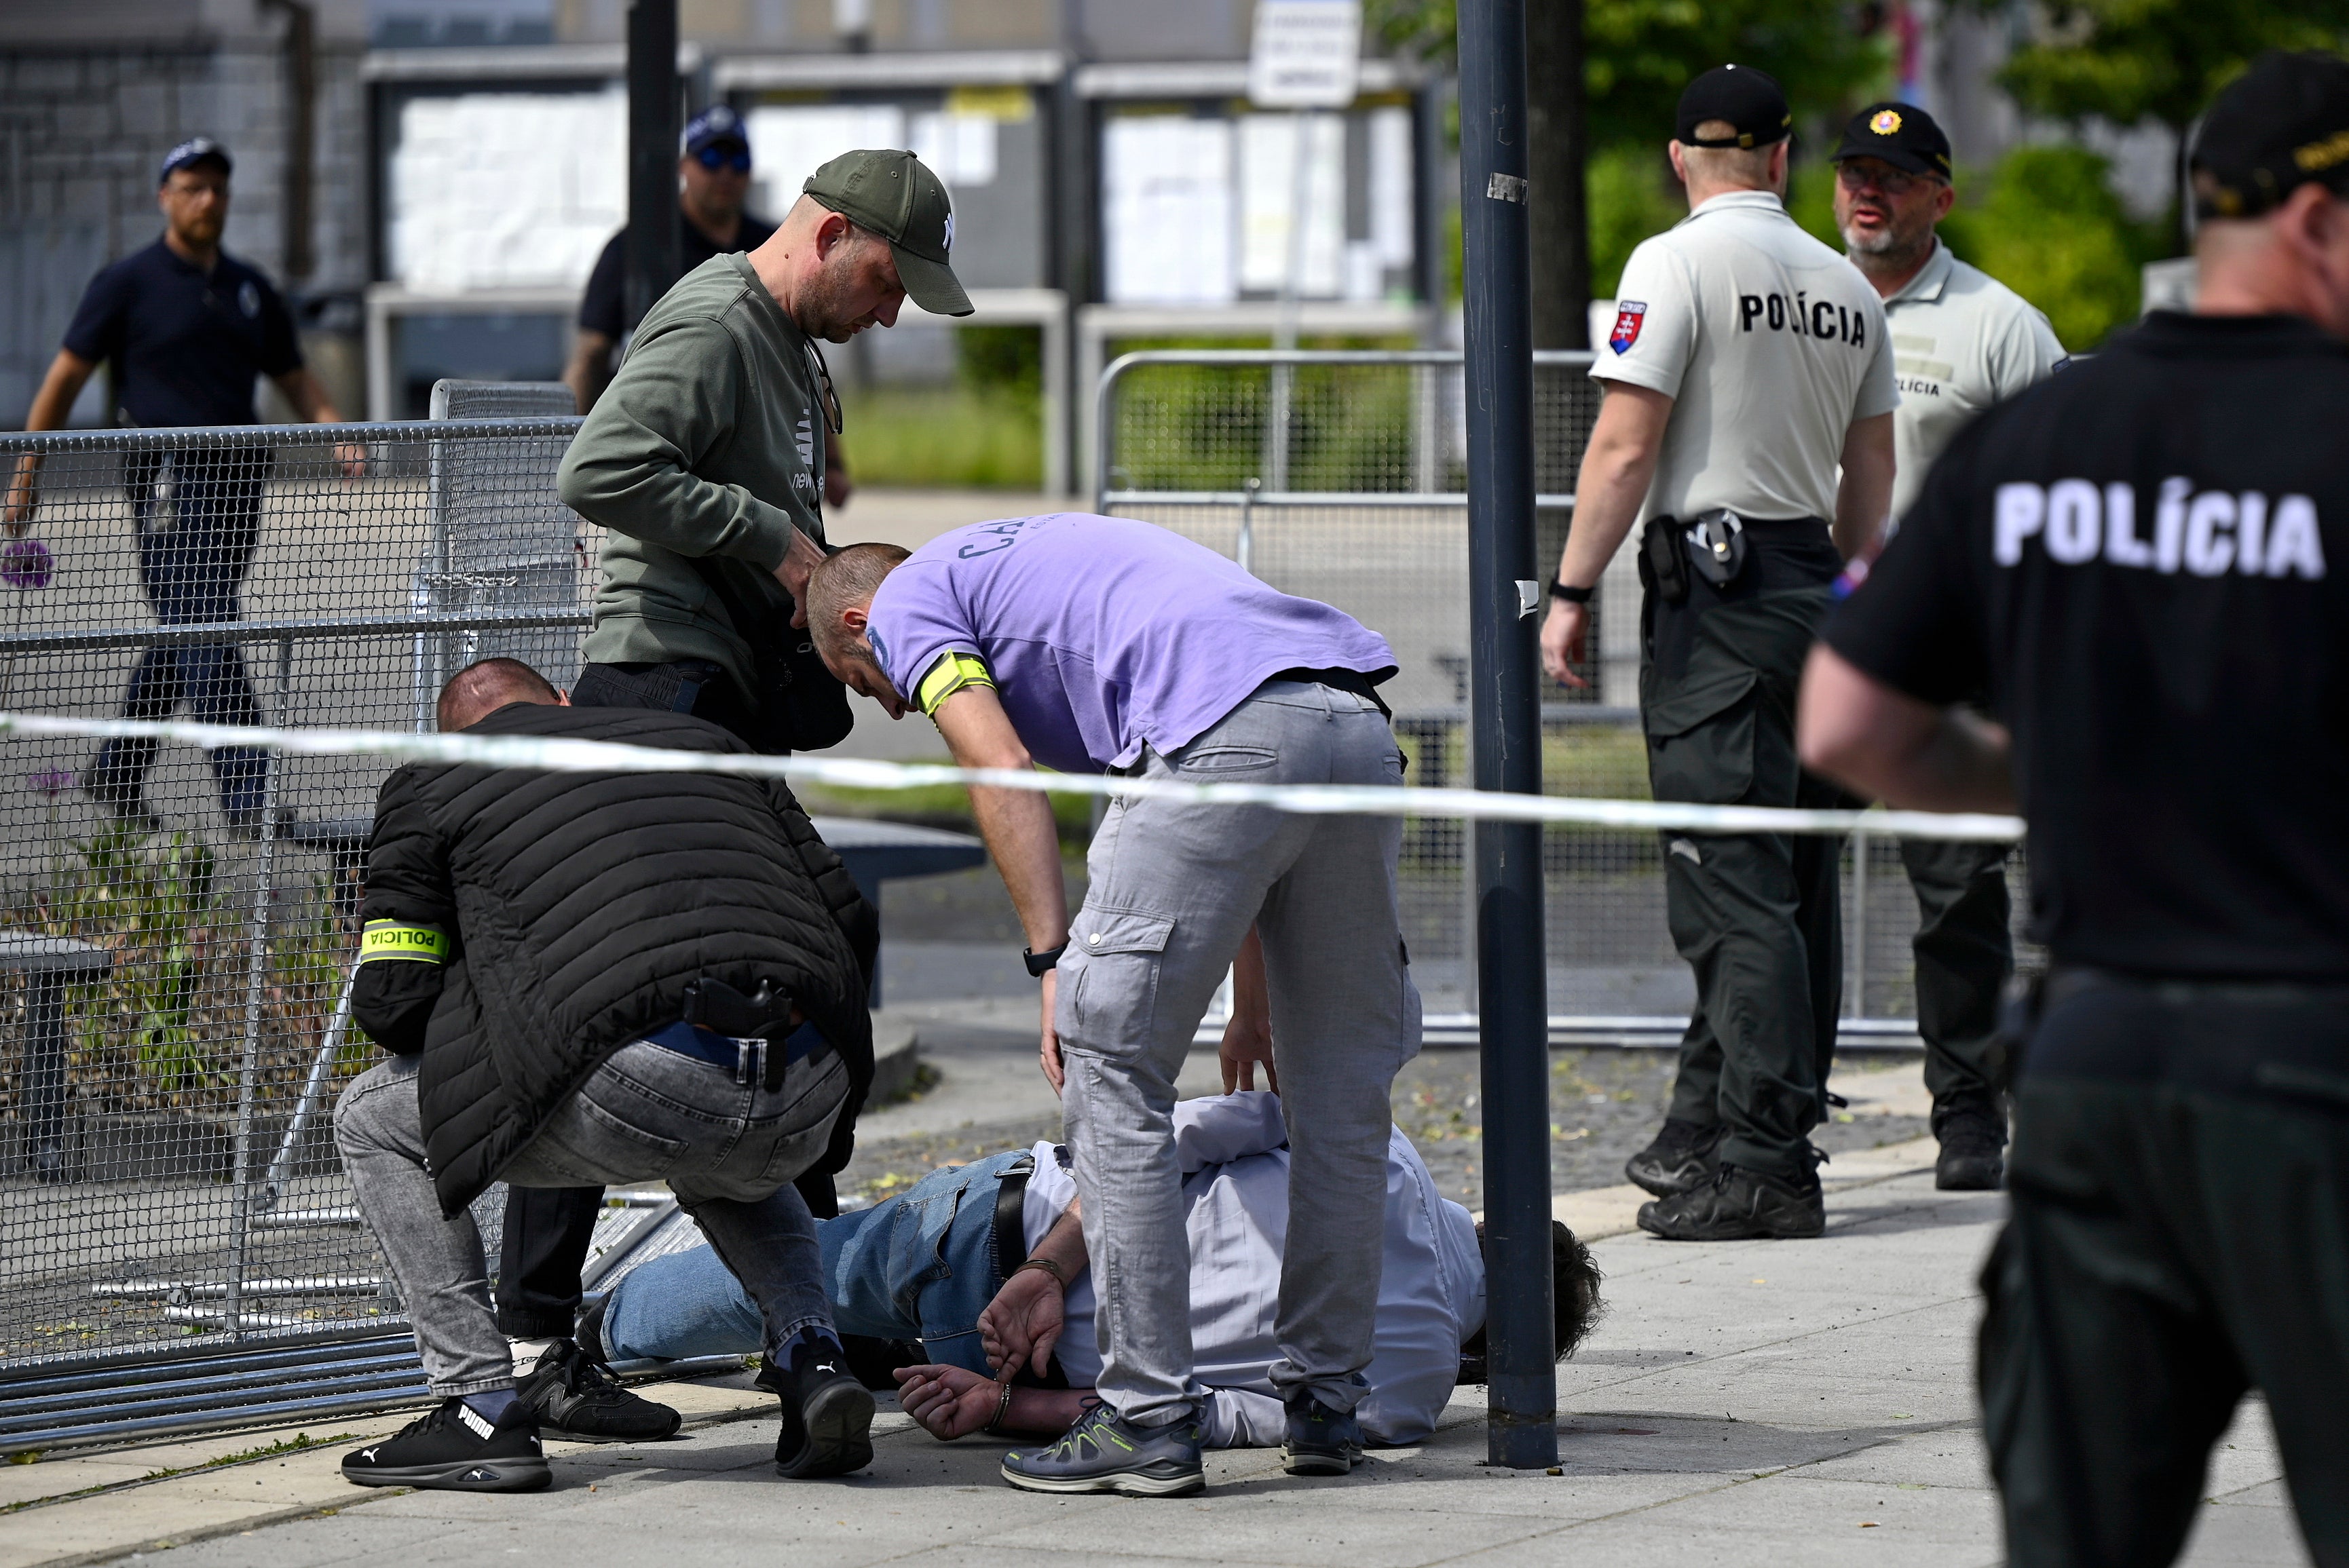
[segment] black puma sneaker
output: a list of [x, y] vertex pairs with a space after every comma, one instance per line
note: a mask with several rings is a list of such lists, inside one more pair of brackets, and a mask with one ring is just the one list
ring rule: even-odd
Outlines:
[[806, 1328], [788, 1346], [782, 1367], [771, 1357], [754, 1382], [780, 1397], [782, 1426], [776, 1450], [776, 1471], [787, 1479], [810, 1479], [847, 1474], [870, 1465], [873, 1456], [870, 1429], [876, 1408], [871, 1393], [851, 1371], [844, 1348], [833, 1338]]
[[533, 1418], [519, 1399], [494, 1424], [455, 1396], [393, 1436], [345, 1456], [340, 1469], [347, 1480], [362, 1486], [403, 1486], [419, 1489], [492, 1492], [533, 1491], [547, 1488], [553, 1480]]

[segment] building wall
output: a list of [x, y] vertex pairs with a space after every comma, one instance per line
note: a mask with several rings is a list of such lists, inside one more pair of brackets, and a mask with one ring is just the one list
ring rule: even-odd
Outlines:
[[[152, 242], [161, 231], [154, 196], [160, 158], [176, 142], [202, 133], [222, 140], [235, 161], [226, 248], [262, 267], [306, 306], [305, 337], [357, 329], [356, 311], [340, 303], [366, 283], [365, 116], [357, 69], [361, 39], [327, 7], [321, 7], [312, 213], [316, 266], [307, 280], [285, 277], [285, 170], [289, 92], [278, 21], [247, 2], [143, 7], [117, 0], [92, 0], [78, 38], [57, 25], [65, 7], [12, 7], [0, 27], [0, 426], [17, 428], [89, 277], [103, 265]], [[100, 377], [76, 407], [76, 424], [111, 424]], [[336, 379], [356, 372], [356, 356], [322, 338], [314, 356]], [[42, 11], [37, 28], [14, 12]], [[330, 388], [357, 400], [357, 386]]]

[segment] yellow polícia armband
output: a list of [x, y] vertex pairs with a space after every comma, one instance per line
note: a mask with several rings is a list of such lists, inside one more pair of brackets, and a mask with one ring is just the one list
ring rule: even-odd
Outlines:
[[940, 655], [920, 683], [916, 694], [917, 705], [926, 716], [934, 716], [938, 707], [954, 693], [971, 686], [995, 686], [991, 675], [981, 659], [973, 655], [950, 652]]
[[448, 934], [435, 927], [403, 924], [393, 921], [369, 922], [363, 931], [359, 963], [381, 960], [399, 960], [444, 963], [453, 950], [453, 941]]

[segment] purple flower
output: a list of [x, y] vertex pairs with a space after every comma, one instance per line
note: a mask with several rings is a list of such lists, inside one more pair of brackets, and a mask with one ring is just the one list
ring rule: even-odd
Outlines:
[[70, 769], [52, 769], [39, 771], [28, 776], [26, 782], [32, 789], [53, 800], [61, 793], [71, 788], [74, 782], [74, 774]]
[[24, 538], [9, 542], [0, 549], [0, 582], [19, 589], [36, 589], [47, 587], [53, 578], [54, 559], [48, 548], [37, 539]]

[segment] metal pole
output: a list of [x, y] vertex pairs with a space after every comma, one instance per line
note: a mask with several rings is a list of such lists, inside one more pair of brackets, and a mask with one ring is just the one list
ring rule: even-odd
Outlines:
[[346, 1040], [352, 1014], [357, 972], [356, 964], [345, 983], [318, 1053], [278, 1150], [266, 1172], [264, 1188], [256, 1205], [261, 1212], [273, 1211], [292, 1179], [298, 1144], [326, 1097], [335, 1062]]
[[1261, 489], [1261, 480], [1251, 476], [1244, 481], [1236, 543], [1235, 561], [1243, 572], [1253, 574], [1253, 513], [1257, 497]]
[[[243, 1338], [243, 1295], [253, 1212], [253, 1171], [261, 1037], [268, 965], [268, 931], [285, 758], [274, 753], [266, 758], [260, 838], [255, 857], [245, 1004], [244, 1036], [233, 1146], [230, 1260], [222, 1321], [231, 1339]], [[289, 634], [278, 639], [275, 718], [282, 727], [290, 716], [290, 666], [294, 638]]]
[[[1542, 778], [1534, 612], [1537, 606], [1525, 63], [1525, 0], [1460, 0], [1458, 30], [1468, 455], [1473, 766], [1476, 789], [1537, 794]], [[1537, 824], [1484, 822], [1475, 830], [1483, 1077], [1488, 1286], [1489, 1462], [1519, 1470], [1557, 1464], [1557, 1444], [1550, 1228], [1549, 1107], [1541, 829]]]
[[[1315, 117], [1300, 108], [1290, 119], [1293, 150], [1291, 208], [1288, 217], [1288, 242], [1274, 340], [1276, 351], [1297, 348], [1313, 188], [1309, 147]], [[1273, 490], [1289, 490], [1288, 469], [1294, 367], [1283, 362], [1272, 367], [1264, 468]]]
[[1849, 944], [1852, 954], [1852, 995], [1844, 1011], [1847, 1016], [1862, 1017], [1868, 1016], [1868, 954], [1869, 835], [1856, 830], [1851, 839], [1853, 861], [1853, 916]]
[[678, 141], [680, 133], [677, 57], [678, 35], [677, 0], [633, 0], [627, 14], [628, 161], [628, 211], [624, 274], [625, 321], [630, 331], [676, 281], [681, 269], [678, 181]]

